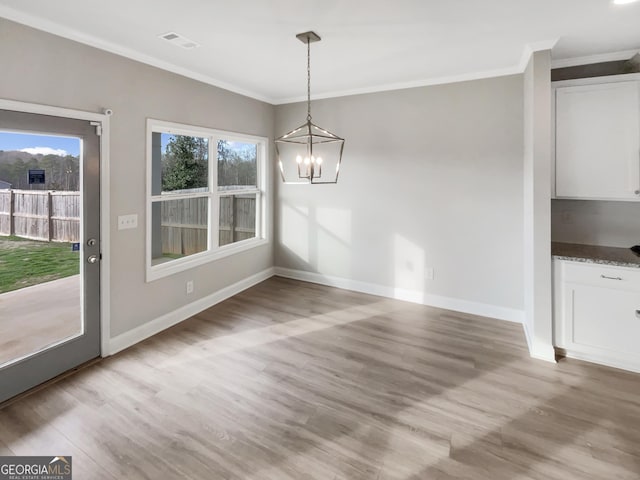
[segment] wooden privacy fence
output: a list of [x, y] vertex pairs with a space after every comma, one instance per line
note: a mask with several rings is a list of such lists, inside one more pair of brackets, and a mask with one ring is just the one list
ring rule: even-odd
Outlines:
[[255, 237], [256, 209], [256, 195], [235, 195], [233, 196], [224, 196], [220, 198], [219, 244], [220, 246]]
[[5, 236], [12, 235], [37, 240], [60, 242], [78, 242], [80, 237], [80, 193], [76, 191], [47, 191], [15, 190], [0, 190], [0, 234]]
[[[0, 235], [12, 235], [37, 240], [60, 242], [78, 242], [80, 238], [80, 192], [56, 191], [0, 190]], [[207, 250], [208, 198], [194, 198], [161, 202], [162, 253], [167, 254], [187, 255]], [[256, 194], [230, 195], [220, 197], [219, 232], [219, 245], [224, 245], [255, 237], [256, 207]]]
[[[161, 208], [162, 248], [162, 254], [189, 255], [207, 250], [208, 198], [187, 199], [164, 201]], [[256, 197], [254, 193], [249, 195], [220, 196], [219, 235], [219, 242], [220, 246], [255, 237], [256, 207]]]

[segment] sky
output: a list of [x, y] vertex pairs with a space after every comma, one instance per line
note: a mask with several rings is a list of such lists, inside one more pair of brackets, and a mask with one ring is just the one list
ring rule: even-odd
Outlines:
[[166, 147], [173, 135], [164, 133], [162, 133], [161, 136], [161, 147], [162, 153], [166, 153]]
[[9, 151], [14, 150], [25, 151], [32, 154], [45, 154], [68, 155], [78, 156], [80, 148], [80, 139], [76, 138], [56, 136], [27, 134], [7, 132], [0, 132], [0, 150]]

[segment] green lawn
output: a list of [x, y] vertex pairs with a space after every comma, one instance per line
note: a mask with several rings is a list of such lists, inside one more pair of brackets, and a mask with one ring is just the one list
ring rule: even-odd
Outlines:
[[79, 273], [79, 252], [73, 252], [70, 243], [52, 243], [28, 240], [17, 237], [0, 237], [0, 293], [6, 292], [74, 275]]

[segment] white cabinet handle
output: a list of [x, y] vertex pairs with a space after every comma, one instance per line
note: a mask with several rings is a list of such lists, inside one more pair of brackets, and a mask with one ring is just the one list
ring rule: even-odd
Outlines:
[[620, 277], [610, 277], [603, 274], [601, 274], [601, 278], [606, 279], [615, 280], [619, 281], [624, 280]]

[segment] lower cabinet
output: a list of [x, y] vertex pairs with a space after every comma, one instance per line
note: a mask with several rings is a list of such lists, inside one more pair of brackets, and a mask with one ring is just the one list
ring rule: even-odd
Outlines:
[[565, 350], [567, 356], [634, 371], [640, 372], [640, 268], [621, 267], [561, 260], [554, 260], [554, 345]]

